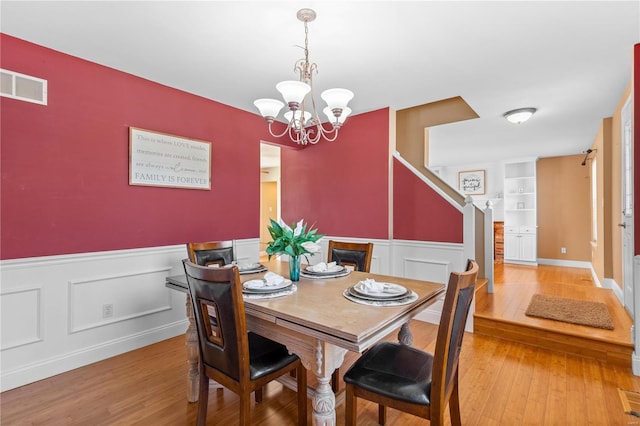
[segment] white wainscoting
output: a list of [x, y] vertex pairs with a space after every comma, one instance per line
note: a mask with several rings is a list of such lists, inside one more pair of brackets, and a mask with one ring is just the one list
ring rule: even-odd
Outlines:
[[[182, 334], [186, 331], [185, 294], [165, 288], [165, 277], [183, 272], [181, 260], [187, 257], [185, 244], [172, 246], [8, 260], [0, 262], [0, 310], [2, 322], [0, 344], [1, 392]], [[235, 241], [236, 257], [241, 261], [257, 262], [259, 258], [259, 238]], [[104, 311], [106, 304], [111, 306], [105, 318]]]
[[[446, 284], [449, 278], [449, 274], [454, 271], [464, 271], [466, 267], [463, 244], [453, 243], [441, 243], [401, 240], [393, 240], [390, 270], [391, 274], [408, 278], [421, 279]], [[439, 323], [444, 295], [435, 303], [418, 315], [415, 319], [437, 324]], [[472, 321], [474, 305], [473, 304], [467, 322], [466, 331], [473, 331], [473, 325]]]
[[[164, 277], [183, 272], [181, 260], [187, 256], [185, 245], [171, 246], [9, 260], [0, 261], [0, 310], [2, 323], [0, 343], [1, 361], [0, 390], [4, 391], [183, 334], [187, 326], [184, 294], [165, 287]], [[466, 265], [462, 245], [398, 240], [386, 240], [339, 237], [325, 237], [320, 242], [321, 252], [310, 258], [311, 264], [326, 260], [329, 240], [375, 243], [371, 272], [447, 283], [450, 271], [462, 271]], [[255, 262], [259, 261], [260, 245], [258, 238], [233, 241], [238, 261]], [[415, 319], [438, 323], [442, 304], [437, 302]], [[112, 305], [110, 309], [105, 317], [105, 305]]]

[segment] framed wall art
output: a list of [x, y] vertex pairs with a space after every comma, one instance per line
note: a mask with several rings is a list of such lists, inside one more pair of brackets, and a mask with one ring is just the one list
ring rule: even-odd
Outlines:
[[485, 194], [485, 170], [475, 170], [471, 171], [459, 171], [459, 189], [463, 194], [468, 195], [480, 195]]
[[130, 127], [129, 142], [130, 149], [129, 156], [129, 184], [134, 185], [211, 190], [211, 142], [203, 141], [157, 132]]

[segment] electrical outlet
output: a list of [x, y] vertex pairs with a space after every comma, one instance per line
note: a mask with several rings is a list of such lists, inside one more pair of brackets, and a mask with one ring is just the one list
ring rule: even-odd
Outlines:
[[104, 318], [109, 318], [113, 317], [113, 304], [104, 304], [102, 308], [103, 319]]
[[561, 252], [562, 254], [566, 254], [567, 250], [566, 252], [566, 247], [561, 247]]

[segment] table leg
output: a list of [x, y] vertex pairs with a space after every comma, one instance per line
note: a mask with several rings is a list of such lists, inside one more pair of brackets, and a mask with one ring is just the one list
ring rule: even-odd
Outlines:
[[331, 380], [333, 371], [341, 366], [344, 360], [347, 350], [317, 340], [314, 352], [314, 359], [308, 359], [303, 355], [301, 358], [306, 367], [312, 370], [316, 376], [318, 381], [318, 385], [314, 393], [312, 401], [313, 412], [312, 415], [312, 424], [315, 426], [336, 426], [336, 396], [331, 386]]
[[195, 323], [193, 308], [190, 297], [187, 293], [186, 302], [186, 311], [189, 323], [186, 333], [187, 362], [189, 367], [187, 375], [187, 398], [188, 402], [198, 402], [199, 386], [199, 355], [198, 338]]
[[335, 395], [330, 385], [331, 375], [326, 376], [318, 376], [319, 383], [314, 395], [312, 402], [313, 412], [312, 414], [313, 426], [332, 426], [336, 425], [336, 416], [335, 412], [336, 404]]
[[409, 327], [409, 322], [405, 322], [401, 327], [398, 333], [398, 341], [402, 344], [409, 346], [413, 346], [413, 335]]

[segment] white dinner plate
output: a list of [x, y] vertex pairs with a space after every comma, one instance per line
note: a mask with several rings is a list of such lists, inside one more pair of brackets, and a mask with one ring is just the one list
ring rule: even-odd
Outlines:
[[333, 267], [329, 268], [325, 271], [320, 271], [320, 272], [311, 270], [312, 266], [307, 266], [304, 271], [304, 272], [308, 274], [319, 275], [332, 275], [340, 273], [344, 271], [345, 267], [341, 265], [334, 265]]
[[353, 286], [354, 291], [359, 295], [370, 297], [378, 299], [389, 299], [403, 297], [408, 294], [408, 290], [404, 287], [397, 284], [389, 283], [377, 282], [377, 284], [383, 286], [383, 291], [373, 291], [365, 288], [363, 284], [359, 283]]
[[280, 283], [276, 285], [271, 285], [267, 286], [265, 281], [261, 279], [256, 279], [254, 280], [250, 280], [243, 283], [243, 289], [253, 292], [272, 292], [281, 290], [286, 288], [292, 285], [292, 281], [287, 279]]

